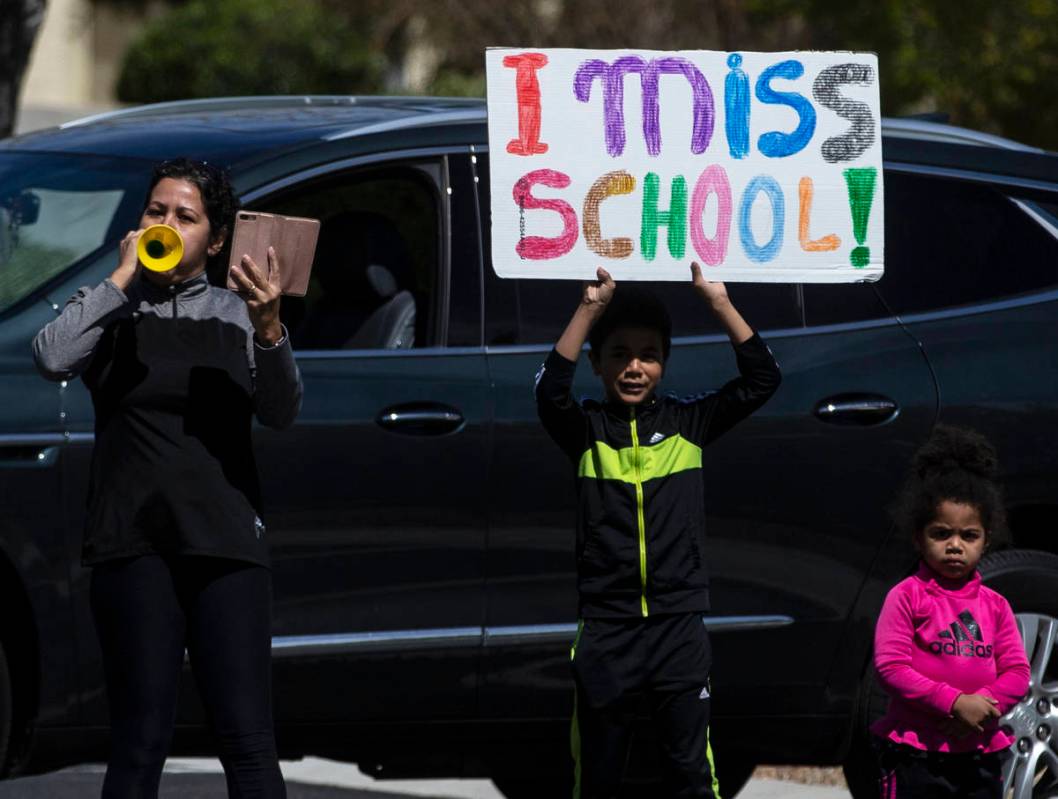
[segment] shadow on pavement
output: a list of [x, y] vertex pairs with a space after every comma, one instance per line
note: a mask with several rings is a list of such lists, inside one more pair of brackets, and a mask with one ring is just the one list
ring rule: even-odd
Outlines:
[[[80, 799], [99, 795], [104, 773], [99, 772], [64, 771], [46, 775], [0, 782], [0, 799]], [[159, 794], [160, 799], [224, 799], [228, 796], [223, 775], [178, 775], [164, 774]], [[287, 799], [400, 799], [409, 795], [399, 793], [310, 785], [287, 782]]]

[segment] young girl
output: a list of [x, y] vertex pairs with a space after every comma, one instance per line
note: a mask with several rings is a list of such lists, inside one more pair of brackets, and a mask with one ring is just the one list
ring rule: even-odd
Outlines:
[[908, 799], [912, 797], [957, 797], [961, 799], [1000, 799], [1002, 754], [1014, 740], [998, 726], [997, 719], [1013, 707], [1028, 690], [1029, 666], [1011, 608], [1003, 597], [983, 585], [976, 567], [990, 543], [1005, 533], [1005, 518], [1001, 493], [996, 481], [997, 464], [994, 448], [978, 433], [939, 426], [929, 442], [916, 454], [912, 474], [897, 504], [898, 521], [909, 531], [922, 560], [916, 573], [896, 585], [888, 594], [876, 627], [874, 661], [879, 679], [891, 698], [887, 714], [872, 726], [880, 751], [880, 796], [884, 799]]

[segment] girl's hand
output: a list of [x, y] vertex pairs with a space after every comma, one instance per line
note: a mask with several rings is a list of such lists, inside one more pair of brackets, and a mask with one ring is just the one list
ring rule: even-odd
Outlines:
[[584, 282], [581, 304], [597, 311], [601, 312], [613, 297], [616, 285], [610, 274], [603, 267], [597, 267], [597, 280]]
[[724, 305], [730, 302], [725, 284], [721, 282], [714, 282], [706, 280], [698, 263], [691, 262], [692, 284], [696, 291], [714, 308]]
[[987, 721], [999, 717], [998, 701], [980, 694], [961, 694], [955, 701], [952, 707], [952, 716], [978, 732], [983, 732], [983, 724]]
[[129, 231], [120, 243], [119, 258], [119, 264], [112, 274], [110, 279], [120, 290], [125, 291], [142, 268], [138, 258], [137, 247], [140, 235], [144, 232], [143, 228], [137, 230]]
[[944, 735], [949, 738], [959, 740], [965, 738], [975, 731], [973, 728], [956, 718], [944, 718], [937, 726], [938, 730]]
[[269, 272], [266, 276], [248, 255], [243, 256], [240, 263], [232, 266], [230, 273], [239, 288], [238, 292], [246, 302], [249, 316], [255, 330], [256, 336], [263, 345], [274, 346], [283, 336], [279, 313], [281, 292], [280, 287], [280, 264], [274, 248], [270, 246], [267, 252]]

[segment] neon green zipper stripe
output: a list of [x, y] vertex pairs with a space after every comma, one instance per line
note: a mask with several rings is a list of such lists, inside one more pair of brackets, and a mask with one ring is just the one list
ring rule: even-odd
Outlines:
[[574, 662], [576, 655], [576, 651], [579, 644], [583, 629], [583, 619], [579, 619], [578, 622], [576, 634], [570, 652], [570, 660]]
[[640, 451], [635, 414], [635, 408], [631, 406], [631, 434], [633, 445], [633, 453], [639, 545], [641, 588], [641, 610], [644, 617], [648, 617], [648, 608], [645, 594], [647, 582], [647, 556], [646, 549], [644, 505], [640, 464]]

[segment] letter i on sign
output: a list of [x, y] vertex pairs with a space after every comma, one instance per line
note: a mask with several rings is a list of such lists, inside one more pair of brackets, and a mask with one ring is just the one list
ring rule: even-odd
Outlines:
[[742, 56], [736, 52], [728, 57], [727, 64], [731, 68], [725, 80], [725, 126], [729, 147], [731, 158], [741, 159], [747, 156], [749, 148], [750, 97], [748, 76], [741, 68]]
[[510, 154], [527, 156], [546, 153], [549, 145], [540, 141], [541, 109], [540, 86], [535, 72], [549, 63], [546, 55], [539, 53], [525, 53], [520, 55], [504, 57], [503, 62], [504, 67], [516, 69], [516, 86], [518, 107], [519, 137], [508, 142], [507, 149]]

